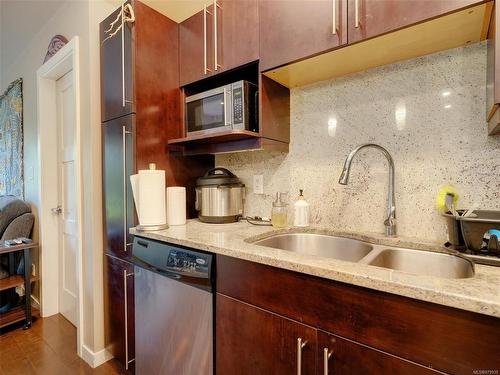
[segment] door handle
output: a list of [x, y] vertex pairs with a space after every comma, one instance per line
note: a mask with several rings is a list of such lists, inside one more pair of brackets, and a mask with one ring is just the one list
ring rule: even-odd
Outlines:
[[127, 294], [128, 290], [127, 283], [127, 278], [131, 276], [134, 276], [134, 273], [127, 273], [127, 269], [123, 269], [123, 276], [124, 298], [124, 314], [125, 342], [125, 369], [128, 370], [130, 361], [131, 363], [135, 359], [129, 360], [128, 345], [128, 299]]
[[324, 348], [323, 350], [324, 356], [323, 355], [324, 365], [324, 375], [328, 375], [328, 371], [329, 360], [331, 357], [333, 353], [333, 352], [328, 350], [328, 348]]
[[301, 372], [302, 364], [302, 352], [303, 348], [308, 344], [307, 340], [305, 341], [301, 340], [303, 339], [299, 337], [297, 340], [297, 375], [301, 375], [302, 371]]
[[60, 205], [56, 206], [58, 207], [51, 208], [51, 210], [52, 214], [57, 215], [61, 214], [62, 212], [62, 206]]
[[127, 252], [127, 246], [131, 245], [127, 241], [128, 237], [127, 228], [128, 224], [127, 220], [128, 216], [127, 201], [127, 173], [126, 150], [126, 136], [132, 134], [131, 132], [126, 130], [126, 126], [124, 124], [122, 127], [122, 162], [123, 182], [122, 180], [123, 186], [123, 214], [124, 212], [123, 223], [124, 226], [123, 230], [124, 252]]

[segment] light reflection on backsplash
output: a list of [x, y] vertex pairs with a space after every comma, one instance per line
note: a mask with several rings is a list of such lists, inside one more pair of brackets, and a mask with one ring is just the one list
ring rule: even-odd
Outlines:
[[[363, 150], [354, 159], [349, 185], [343, 187], [337, 183], [346, 156], [357, 145], [368, 142], [377, 143], [388, 149], [395, 161], [398, 235], [441, 241], [447, 240], [444, 220], [435, 211], [435, 197], [440, 186], [447, 184], [455, 185], [461, 195], [458, 206], [465, 207], [478, 200], [481, 208], [500, 209], [500, 137], [488, 137], [485, 123], [486, 45], [482, 43], [447, 51], [292, 90], [291, 99], [291, 141], [289, 154], [259, 152], [219, 155], [216, 159], [217, 164], [228, 168], [239, 176], [247, 186], [246, 213], [250, 215], [269, 216], [275, 191], [289, 191], [292, 205], [301, 187], [311, 207], [311, 221], [317, 224], [343, 230], [383, 232], [388, 178], [385, 158], [375, 150]], [[253, 174], [264, 174], [264, 195], [252, 194]]]

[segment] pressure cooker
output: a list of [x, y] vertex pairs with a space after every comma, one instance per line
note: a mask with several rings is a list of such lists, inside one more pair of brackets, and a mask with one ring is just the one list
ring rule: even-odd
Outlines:
[[196, 184], [196, 201], [195, 205], [200, 221], [208, 223], [227, 223], [236, 222], [243, 214], [243, 210], [245, 195], [245, 186], [238, 177], [228, 170], [224, 168], [217, 167], [207, 171], [205, 175], [197, 179]]

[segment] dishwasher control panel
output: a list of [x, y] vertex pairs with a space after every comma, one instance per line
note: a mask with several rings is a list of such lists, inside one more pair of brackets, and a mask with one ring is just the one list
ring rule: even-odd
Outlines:
[[213, 255], [162, 242], [139, 237], [135, 237], [132, 249], [133, 258], [133, 262], [144, 268], [149, 268], [154, 271], [163, 271], [179, 277], [186, 276], [211, 280], [211, 271]]
[[206, 254], [199, 253], [195, 253], [190, 251], [180, 250], [170, 250], [168, 256], [166, 265], [170, 270], [185, 273], [205, 274], [208, 275], [209, 269], [209, 259], [210, 255]]

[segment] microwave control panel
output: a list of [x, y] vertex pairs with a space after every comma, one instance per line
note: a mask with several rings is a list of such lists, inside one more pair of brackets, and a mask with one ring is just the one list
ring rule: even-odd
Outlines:
[[244, 121], [245, 123], [244, 114], [244, 109], [245, 111], [244, 104], [243, 81], [238, 81], [240, 82], [233, 83], [231, 88], [232, 94], [232, 104], [233, 128], [238, 129], [244, 129]]
[[238, 124], [243, 123], [243, 101], [242, 88], [241, 87], [233, 89], [233, 118], [234, 124]]

